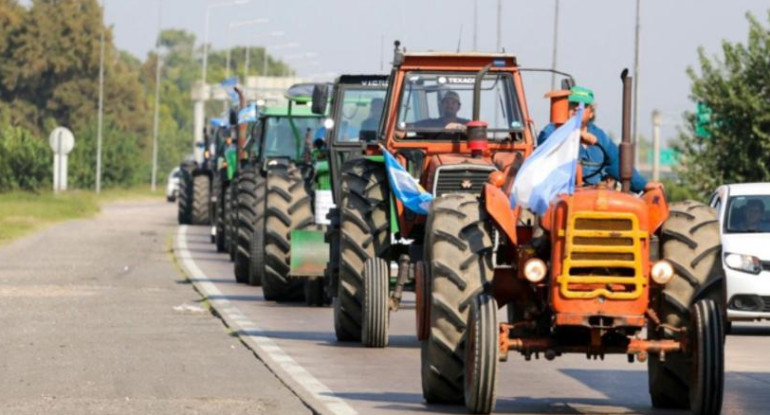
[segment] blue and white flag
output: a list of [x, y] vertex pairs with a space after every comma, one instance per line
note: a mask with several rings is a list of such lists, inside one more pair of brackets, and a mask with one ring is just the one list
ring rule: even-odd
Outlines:
[[228, 125], [228, 120], [225, 118], [211, 118], [210, 121], [210, 125], [215, 128], [223, 127], [227, 127]]
[[251, 122], [257, 122], [257, 106], [252, 104], [240, 110], [238, 116], [238, 125]]
[[427, 192], [404, 168], [388, 151], [383, 148], [386, 168], [391, 188], [396, 198], [403, 203], [406, 208], [418, 214], [427, 215], [430, 205], [434, 199], [433, 195]]
[[547, 138], [543, 144], [537, 147], [533, 153], [524, 163], [517, 174], [511, 193], [511, 207], [521, 207], [530, 210], [539, 215], [544, 214], [553, 200], [560, 194], [573, 194], [575, 190], [576, 172], [580, 141], [581, 122], [583, 113], [582, 103], [577, 114], [556, 130]]

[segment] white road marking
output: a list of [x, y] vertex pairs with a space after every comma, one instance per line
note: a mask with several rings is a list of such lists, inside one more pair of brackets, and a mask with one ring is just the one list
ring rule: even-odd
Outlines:
[[240, 311], [237, 306], [225, 299], [217, 287], [210, 281], [205, 273], [198, 267], [187, 248], [187, 225], [181, 225], [177, 233], [175, 253], [187, 274], [199, 291], [205, 296], [220, 315], [233, 330], [238, 331], [239, 336], [259, 357], [272, 371], [273, 371], [307, 404], [317, 413], [324, 414], [356, 415], [358, 412], [341, 399], [335, 396], [330, 389], [311, 374], [284, 351], [253, 322]]

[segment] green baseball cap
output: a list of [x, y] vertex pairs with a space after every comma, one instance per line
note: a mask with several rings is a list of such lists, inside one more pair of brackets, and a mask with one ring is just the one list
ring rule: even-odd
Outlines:
[[594, 93], [589, 89], [579, 86], [575, 86], [570, 89], [570, 93], [568, 97], [568, 101], [576, 103], [582, 103], [586, 105], [592, 105], [594, 102]]

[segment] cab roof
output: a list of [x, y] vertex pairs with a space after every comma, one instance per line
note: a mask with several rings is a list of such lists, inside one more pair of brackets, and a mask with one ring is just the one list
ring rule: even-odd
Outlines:
[[730, 196], [737, 196], [760, 195], [770, 195], [770, 182], [766, 182], [762, 183], [744, 183], [724, 185], [729, 189], [728, 192]]
[[[288, 106], [270, 106], [266, 107], [262, 107], [260, 110], [260, 116], [264, 116], [285, 117], [289, 115], [288, 109], [289, 110]], [[321, 116], [317, 114], [312, 113], [310, 105], [298, 105], [294, 104], [292, 107], [292, 111], [291, 115], [301, 117], [313, 117], [320, 118]]]
[[444, 67], [449, 66], [461, 69], [473, 67], [482, 67], [490, 63], [500, 67], [518, 67], [517, 58], [513, 54], [501, 53], [475, 52], [436, 52], [404, 52], [401, 57], [401, 66], [419, 66], [424, 65], [429, 67], [440, 66]]

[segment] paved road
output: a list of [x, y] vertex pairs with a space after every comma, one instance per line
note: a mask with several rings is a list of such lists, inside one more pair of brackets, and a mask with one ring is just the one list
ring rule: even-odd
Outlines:
[[[211, 313], [174, 264], [170, 247], [176, 224], [175, 205], [158, 202], [108, 205], [97, 218], [65, 223], [0, 248], [0, 347], [0, 414], [309, 414], [310, 410]], [[226, 262], [219, 258], [219, 266], [226, 267]]]
[[[464, 413], [464, 408], [428, 406], [422, 402], [419, 367], [419, 344], [414, 334], [413, 303], [409, 297], [406, 309], [391, 315], [390, 347], [386, 349], [367, 349], [358, 345], [335, 342], [333, 331], [332, 310], [328, 308], [307, 308], [299, 304], [278, 304], [264, 301], [261, 289], [234, 283], [231, 263], [208, 242], [207, 227], [182, 227], [177, 233], [177, 253], [199, 289], [208, 294], [211, 302], [242, 337], [282, 377], [319, 411], [331, 413], [390, 414], [415, 413]], [[524, 361], [520, 356], [512, 355], [509, 361], [499, 366], [497, 413], [569, 414], [667, 413], [651, 409], [647, 389], [646, 364], [629, 364], [624, 356], [608, 356], [605, 361], [587, 361], [584, 356], [568, 355], [551, 362], [540, 360]], [[728, 336], [726, 394], [723, 414], [756, 414], [770, 412], [770, 325], [738, 325], [737, 334]]]

